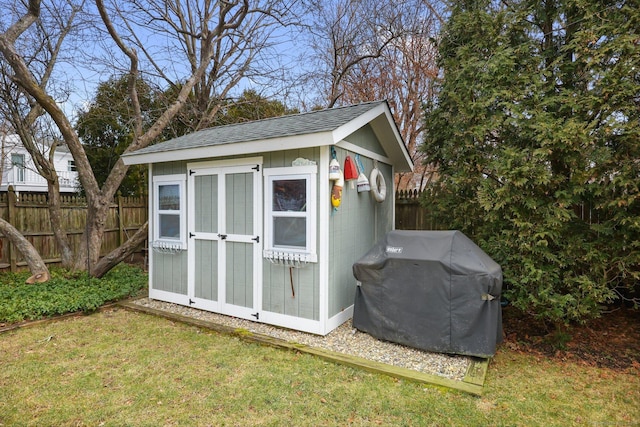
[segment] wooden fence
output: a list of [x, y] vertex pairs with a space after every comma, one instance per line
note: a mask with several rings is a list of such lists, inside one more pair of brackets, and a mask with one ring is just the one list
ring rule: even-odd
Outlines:
[[[405, 230], [432, 230], [447, 229], [446, 224], [437, 223], [430, 214], [428, 207], [423, 206], [420, 202], [423, 192], [417, 190], [401, 191], [396, 192], [396, 198], [395, 202], [396, 208], [395, 228]], [[593, 202], [587, 200], [572, 207], [576, 219], [583, 221], [589, 224], [596, 224], [605, 220], [601, 211], [595, 208]]]
[[[31, 242], [47, 264], [56, 264], [61, 262], [59, 249], [52, 230], [49, 214], [47, 195], [41, 194], [22, 194], [18, 195], [10, 189], [8, 192], [0, 194], [0, 217], [16, 227]], [[110, 206], [105, 232], [102, 244], [101, 255], [106, 254], [128, 240], [148, 218], [147, 197], [125, 197], [117, 196]], [[78, 248], [86, 223], [87, 206], [84, 198], [76, 196], [62, 196], [62, 209], [63, 227], [67, 233], [73, 249]], [[0, 270], [7, 270], [16, 271], [26, 266], [21, 254], [17, 251], [5, 236], [0, 233]]]
[[420, 200], [423, 193], [416, 190], [401, 191], [396, 192], [395, 206], [396, 206], [395, 228], [399, 230], [435, 230], [440, 228], [429, 214], [428, 208], [421, 205]]
[[[47, 201], [47, 195], [25, 194], [18, 195], [11, 191], [0, 194], [0, 217], [15, 226], [35, 247], [47, 264], [57, 264], [61, 261], [59, 251], [51, 226]], [[119, 196], [111, 204], [101, 251], [103, 255], [116, 248], [134, 234], [147, 219], [148, 212], [147, 197], [123, 197]], [[437, 229], [438, 227], [428, 214], [428, 210], [420, 204], [421, 192], [415, 191], [399, 191], [396, 195], [396, 229], [413, 230]], [[87, 205], [83, 198], [75, 196], [62, 196], [63, 226], [66, 230], [73, 248], [78, 248], [85, 227]], [[27, 266], [21, 255], [13, 246], [4, 235], [0, 233], [0, 271], [7, 270], [15, 271]]]

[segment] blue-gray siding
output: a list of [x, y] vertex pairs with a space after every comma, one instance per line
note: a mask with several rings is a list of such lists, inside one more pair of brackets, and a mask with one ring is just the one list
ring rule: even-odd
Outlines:
[[[351, 182], [346, 182], [343, 191], [342, 202], [338, 210], [331, 213], [329, 221], [329, 306], [329, 318], [339, 313], [353, 304], [355, 293], [356, 282], [352, 272], [352, 264], [366, 253], [378, 239], [393, 227], [391, 215], [393, 206], [393, 180], [391, 174], [391, 167], [378, 162], [378, 169], [383, 173], [387, 186], [387, 199], [382, 203], [376, 202], [370, 192], [357, 193], [357, 187], [351, 188]], [[360, 156], [366, 173], [369, 177], [374, 165], [373, 160]], [[354, 158], [354, 153], [349, 153], [344, 150], [337, 150], [337, 156], [342, 165], [347, 154]]]
[[[319, 297], [320, 286], [319, 281], [319, 264], [311, 263], [301, 268], [294, 268], [263, 262], [263, 289], [262, 302], [264, 310], [276, 313], [314, 320], [320, 320]], [[320, 148], [282, 151], [264, 154], [263, 168], [270, 168], [291, 166], [292, 161], [300, 157], [315, 161], [320, 164]], [[319, 202], [319, 206], [323, 206], [323, 202]]]
[[[329, 210], [329, 263], [328, 316], [332, 317], [352, 305], [355, 291], [355, 280], [352, 274], [352, 265], [383, 235], [392, 228], [393, 190], [392, 168], [381, 162], [377, 167], [383, 172], [387, 185], [387, 199], [382, 203], [377, 203], [369, 192], [360, 193], [348, 183], [344, 186], [342, 203], [338, 211], [333, 211], [328, 200], [318, 200], [318, 210], [325, 209]], [[263, 262], [262, 308], [267, 311], [313, 320], [320, 320], [320, 288], [318, 263], [310, 263], [300, 269]], [[253, 266], [248, 246], [240, 243], [227, 244], [227, 288], [227, 302], [244, 306], [253, 304], [250, 286]], [[183, 294], [187, 293], [187, 252], [183, 251], [178, 255], [154, 254], [153, 288]], [[216, 242], [199, 241], [197, 250], [199, 257], [196, 261], [196, 297], [215, 300], [218, 287], [215, 261], [218, 248]], [[227, 232], [242, 234], [247, 232], [245, 225], [252, 222], [252, 212], [243, 195], [250, 194], [248, 180], [236, 175], [227, 182], [227, 195], [235, 200], [232, 205], [248, 207], [227, 212], [227, 218], [235, 219]], [[198, 231], [217, 232], [216, 177], [204, 177], [199, 189], [203, 192], [195, 195], [201, 213], [195, 216]], [[263, 168], [285, 167], [290, 166], [292, 161], [300, 157], [313, 160], [320, 164], [320, 148], [311, 148], [257, 154], [263, 157]], [[346, 139], [368, 150], [385, 155], [371, 128], [367, 126]], [[153, 166], [153, 175], [187, 174], [186, 162], [159, 163]], [[368, 177], [374, 165], [372, 159], [360, 156]], [[355, 154], [338, 148], [338, 157], [342, 166], [347, 153], [354, 158]], [[318, 189], [332, 183], [318, 182]], [[237, 259], [242, 259], [242, 266], [237, 263]], [[201, 159], [204, 161], [221, 159]], [[248, 286], [238, 286], [242, 282]], [[319, 225], [319, 216], [315, 219]]]

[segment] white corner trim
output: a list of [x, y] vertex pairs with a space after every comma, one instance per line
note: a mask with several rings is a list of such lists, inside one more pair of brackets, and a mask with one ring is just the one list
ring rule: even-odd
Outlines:
[[329, 228], [331, 207], [330, 196], [331, 187], [329, 177], [330, 149], [328, 145], [320, 149], [320, 158], [318, 176], [318, 189], [317, 193], [318, 201], [318, 217], [319, 273], [319, 301], [320, 331], [326, 331], [326, 323], [328, 315], [329, 273]]
[[352, 305], [342, 311], [329, 319], [328, 320], [324, 331], [324, 335], [329, 333], [353, 317], [354, 306]]

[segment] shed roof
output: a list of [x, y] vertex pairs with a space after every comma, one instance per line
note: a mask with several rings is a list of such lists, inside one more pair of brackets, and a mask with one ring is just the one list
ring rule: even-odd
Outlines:
[[390, 111], [386, 101], [377, 101], [261, 120], [215, 127], [195, 132], [121, 155], [125, 164], [139, 164], [235, 155], [312, 147], [338, 144], [346, 137], [369, 123], [397, 172], [413, 170], [413, 165]]

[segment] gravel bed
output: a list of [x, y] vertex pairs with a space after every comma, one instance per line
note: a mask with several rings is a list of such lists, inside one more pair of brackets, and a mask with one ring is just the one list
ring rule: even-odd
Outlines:
[[455, 380], [462, 380], [470, 362], [470, 358], [463, 356], [453, 356], [427, 352], [397, 344], [379, 340], [367, 334], [353, 328], [350, 320], [325, 336], [321, 336], [277, 327], [265, 324], [218, 314], [175, 304], [145, 298], [132, 301], [138, 305], [215, 323], [235, 328], [242, 328], [252, 332], [280, 339], [289, 342], [303, 344], [313, 347], [356, 356], [369, 360]]

